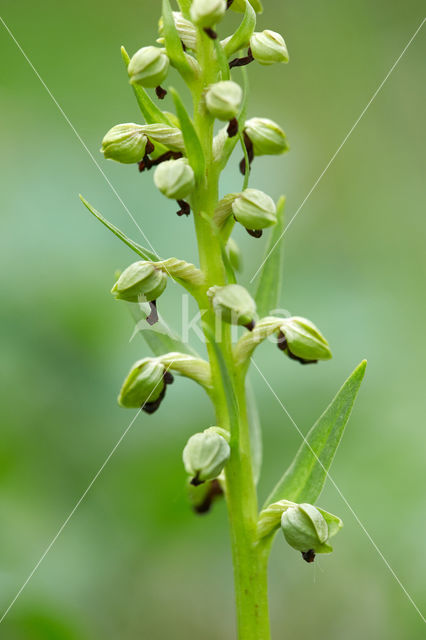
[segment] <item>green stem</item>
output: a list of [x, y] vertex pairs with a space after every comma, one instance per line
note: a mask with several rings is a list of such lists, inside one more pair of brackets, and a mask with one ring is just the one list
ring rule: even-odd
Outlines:
[[[198, 301], [201, 310], [205, 311], [203, 320], [212, 375], [213, 387], [212, 400], [215, 408], [217, 425], [231, 430], [231, 456], [226, 468], [226, 495], [229, 518], [234, 574], [238, 632], [238, 640], [270, 640], [267, 586], [267, 575], [268, 549], [255, 543], [258, 512], [256, 487], [253, 478], [244, 376], [235, 365], [232, 354], [230, 325], [222, 324], [221, 340], [213, 346], [216, 319], [206, 294]], [[214, 63], [214, 48], [212, 42], [204, 33], [200, 31], [198, 45], [199, 62], [202, 70], [202, 79], [198, 88], [193, 92], [194, 106], [194, 124], [204, 151], [206, 168], [205, 180], [197, 186], [192, 202], [201, 268], [206, 276], [207, 287], [226, 284], [226, 274], [219, 237], [212, 234], [211, 220], [218, 201], [219, 170], [212, 158], [213, 121], [203, 106], [202, 93], [206, 86], [217, 79], [218, 69]], [[238, 405], [238, 419], [233, 423], [227, 402], [227, 397], [218, 354], [227, 371], [227, 383], [232, 387], [231, 391]]]

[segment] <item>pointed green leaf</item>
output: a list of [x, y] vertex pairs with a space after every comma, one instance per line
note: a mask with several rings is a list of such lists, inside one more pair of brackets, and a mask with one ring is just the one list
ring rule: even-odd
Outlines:
[[241, 23], [229, 40], [225, 41], [224, 48], [226, 57], [228, 57], [237, 51], [248, 45], [256, 25], [256, 13], [249, 1], [245, 0], [245, 11], [243, 19]]
[[147, 316], [150, 314], [151, 310], [148, 303], [127, 303], [130, 312], [135, 324], [133, 332], [130, 341], [137, 334], [141, 335], [155, 356], [161, 356], [166, 353], [179, 351], [191, 355], [199, 357], [196, 351], [191, 348], [189, 344], [185, 344], [169, 327], [160, 315], [159, 320], [154, 326], [150, 326], [146, 321]]
[[270, 254], [271, 250], [280, 240], [284, 230], [284, 217], [285, 197], [282, 195], [277, 204], [277, 222], [272, 229], [270, 235], [268, 244], [266, 249], [265, 256], [269, 256], [265, 262], [261, 271], [259, 283], [255, 298], [258, 312], [260, 317], [271, 315], [272, 311], [278, 308], [281, 293], [283, 276], [284, 243], [281, 241], [280, 245]]
[[303, 442], [292, 463], [265, 502], [265, 507], [282, 499], [290, 500], [299, 503], [306, 502], [313, 505], [318, 498], [324, 485], [328, 472], [341, 439], [364, 375], [367, 363], [364, 359], [357, 367], [341, 388], [331, 403], [309, 432]]
[[[139, 85], [133, 84], [132, 87], [136, 97], [138, 104], [147, 124], [163, 123], [173, 127], [172, 124], [165, 114], [157, 107], [143, 87]], [[122, 45], [121, 50], [122, 57], [127, 70], [128, 65], [130, 61], [130, 58], [125, 48]]]
[[162, 11], [164, 27], [164, 34], [166, 50], [171, 63], [181, 74], [184, 79], [190, 84], [194, 78], [193, 70], [190, 66], [185, 56], [180, 37], [177, 31], [169, 0], [163, 0], [162, 7]]
[[80, 199], [85, 206], [92, 214], [96, 218], [105, 226], [125, 244], [141, 257], [146, 260], [153, 261], [157, 261], [161, 259], [153, 252], [143, 247], [129, 238], [116, 226], [104, 218], [100, 212], [98, 211], [80, 194]]
[[179, 119], [185, 144], [186, 152], [189, 162], [194, 172], [197, 182], [199, 182], [204, 178], [205, 164], [204, 156], [201, 144], [192, 122], [177, 91], [173, 89], [170, 89], [175, 105], [177, 115]]

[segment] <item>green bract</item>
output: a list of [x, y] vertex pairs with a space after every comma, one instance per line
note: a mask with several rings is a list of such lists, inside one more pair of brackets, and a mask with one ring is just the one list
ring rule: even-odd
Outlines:
[[138, 50], [131, 59], [128, 68], [128, 72], [131, 84], [138, 84], [144, 87], [156, 87], [162, 83], [167, 76], [169, 65], [169, 59], [162, 49], [152, 46], [147, 46]]
[[171, 199], [180, 200], [186, 197], [193, 189], [195, 184], [194, 173], [186, 159], [182, 158], [177, 160], [171, 160], [164, 162], [157, 167], [154, 176], [154, 181], [158, 189], [167, 197]]
[[[238, 638], [246, 640], [270, 640], [267, 587], [268, 556], [275, 534], [282, 528], [286, 541], [311, 563], [316, 554], [332, 551], [328, 541], [342, 526], [341, 520], [316, 505], [348, 420], [365, 371], [365, 360], [352, 374], [309, 432], [260, 510], [256, 488], [262, 467], [261, 422], [246, 374], [253, 363], [264, 382], [268, 380], [254, 362], [253, 351], [271, 338], [288, 357], [304, 364], [331, 358], [330, 345], [314, 324], [302, 317], [284, 317], [276, 311], [282, 306], [283, 236], [285, 232], [284, 195], [275, 201], [263, 191], [252, 188], [252, 163], [256, 156], [281, 154], [289, 150], [284, 130], [271, 119], [255, 117], [248, 119], [250, 90], [246, 66], [255, 60], [264, 66], [290, 59], [282, 35], [270, 30], [256, 31], [257, 13], [263, 9], [259, 0], [161, 0], [160, 44], [139, 49], [131, 60], [123, 47], [121, 51], [144, 124], [119, 124], [107, 133], [101, 146], [105, 157], [124, 163], [139, 163], [132, 171], [142, 197], [142, 227], [150, 213], [148, 184], [150, 177], [165, 196], [179, 201], [178, 215], [190, 218], [167, 219], [169, 206], [155, 212], [170, 240], [196, 235], [199, 265], [178, 257], [161, 258], [154, 248], [147, 249], [119, 229], [82, 198], [89, 211], [139, 257], [120, 276], [111, 291], [116, 298], [132, 302], [147, 301], [145, 305], [127, 304], [137, 324], [134, 334], [139, 333], [155, 356], [136, 361], [119, 392], [119, 404], [151, 413], [158, 408], [173, 377], [170, 371], [202, 386], [222, 427], [212, 427], [191, 437], [183, 451], [192, 507], [197, 513], [207, 513], [216, 499], [224, 498], [228, 507], [238, 615]], [[183, 322], [184, 336], [176, 334], [157, 313], [156, 300], [166, 288], [167, 276], [192, 296], [199, 310], [191, 323]], [[254, 251], [246, 263], [249, 268], [250, 292], [236, 282], [242, 259], [234, 239], [235, 221], [257, 238], [271, 225], [263, 259]], [[167, 93], [161, 85], [171, 65], [177, 88], [185, 84], [184, 93], [170, 86], [167, 110], [161, 110], [159, 102]], [[235, 178], [239, 167], [241, 177], [222, 194], [222, 172], [230, 162]], [[242, 13], [239, 20], [232, 16], [236, 29], [215, 29], [227, 9]], [[192, 328], [206, 344], [206, 359], [201, 358], [189, 343]], [[268, 79], [270, 89], [264, 100], [275, 101], [282, 78], [277, 75]], [[194, 411], [191, 402], [182, 403], [182, 419], [188, 421]], [[236, 167], [236, 146], [241, 146], [243, 157]], [[187, 231], [192, 220], [196, 234]], [[228, 324], [245, 326], [245, 332]], [[161, 239], [154, 240], [161, 252]], [[151, 96], [145, 87], [155, 87]], [[221, 129], [215, 119], [223, 121]]]
[[220, 120], [226, 121], [234, 118], [238, 115], [243, 95], [241, 87], [236, 83], [232, 81], [221, 81], [210, 86], [207, 91], [205, 96], [207, 111], [214, 117]]
[[307, 362], [312, 361], [331, 359], [332, 355], [327, 341], [316, 326], [310, 321], [301, 317], [292, 317], [283, 320], [280, 330], [285, 338], [285, 342], [282, 346], [285, 352], [286, 348], [290, 355]]
[[265, 193], [257, 189], [247, 188], [232, 201], [232, 211], [236, 220], [242, 224], [246, 228], [250, 230], [258, 230], [266, 228], [276, 223], [276, 206], [273, 200]]
[[262, 32], [254, 32], [250, 40], [250, 46], [254, 59], [261, 64], [268, 65], [275, 63], [286, 63], [289, 61], [289, 57], [285, 42], [283, 38], [279, 33], [270, 30], [266, 30]]
[[194, 486], [215, 478], [220, 474], [229, 458], [230, 454], [230, 448], [227, 440], [212, 429], [208, 429], [203, 432], [193, 435], [188, 441], [183, 451], [183, 460], [186, 472], [192, 477], [191, 481]]
[[120, 276], [111, 291], [116, 298], [132, 302], [140, 302], [156, 300], [163, 292], [166, 287], [167, 281], [167, 275], [156, 268], [152, 263], [145, 261], [139, 261], [130, 265]]
[[165, 387], [164, 376], [165, 369], [160, 360], [156, 358], [145, 358], [136, 362], [131, 369], [123, 384], [118, 397], [118, 401], [121, 406], [128, 408], [142, 408], [149, 413], [161, 399], [164, 394]]
[[276, 155], [284, 153], [289, 149], [284, 131], [273, 121], [269, 119], [256, 117], [250, 119], [245, 122], [244, 130], [252, 143], [254, 155], [260, 156], [263, 155]]
[[193, 0], [190, 11], [192, 21], [200, 28], [210, 28], [212, 27], [223, 18], [226, 10], [226, 0]]
[[211, 287], [207, 292], [212, 301], [214, 311], [219, 314], [224, 322], [244, 326], [251, 329], [254, 324], [256, 313], [256, 306], [254, 301], [246, 289], [240, 285], [235, 284], [231, 284], [222, 287], [216, 286]]
[[127, 164], [136, 163], [142, 160], [148, 140], [144, 134], [141, 126], [133, 123], [125, 123], [114, 126], [107, 132], [102, 141], [101, 151], [105, 158], [114, 160], [118, 162]]

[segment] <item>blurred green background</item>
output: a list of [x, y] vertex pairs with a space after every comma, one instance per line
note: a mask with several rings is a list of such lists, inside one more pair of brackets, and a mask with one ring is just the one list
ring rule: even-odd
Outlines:
[[[5, 29], [0, 24], [1, 70], [1, 287], [0, 604], [4, 611], [135, 414], [117, 408], [116, 393], [132, 361], [149, 353], [140, 337], [129, 343], [133, 324], [124, 306], [113, 301], [109, 293], [115, 269], [127, 266], [135, 257], [91, 217], [77, 199], [80, 191], [109, 218], [142, 243], [141, 236]], [[306, 432], [354, 366], [365, 356], [369, 359], [368, 374], [332, 471], [335, 481], [419, 607], [425, 606], [424, 481], [425, 412], [425, 244], [426, 240], [424, 138], [426, 32], [423, 28], [286, 234], [285, 282], [281, 304], [293, 313], [307, 316], [321, 327], [333, 347], [334, 361], [306, 369], [284, 358], [269, 344], [258, 352], [257, 363], [302, 430]], [[179, 378], [157, 414], [140, 416], [0, 627], [0, 636], [8, 640], [171, 639], [231, 640], [234, 636], [233, 588], [225, 507], [221, 502], [207, 518], [194, 517], [187, 504], [181, 452], [188, 435], [211, 424], [214, 417], [200, 388]], [[268, 1], [258, 26], [283, 32], [292, 58], [288, 66], [265, 68], [251, 65], [251, 114], [274, 118], [284, 125], [293, 151], [282, 159], [265, 158], [255, 162], [252, 184], [276, 197], [285, 192], [289, 220], [424, 17], [421, 1], [295, 2]], [[140, 120], [120, 57], [119, 46], [124, 43], [130, 52], [154, 40], [161, 2], [78, 0], [68, 3], [3, 0], [1, 15], [159, 253], [197, 261], [191, 219], [177, 218], [174, 205], [157, 194], [150, 176], [103, 160], [98, 150], [102, 136], [114, 123]], [[332, 640], [424, 638], [422, 620], [334, 488], [328, 483], [319, 503], [342, 517], [346, 526], [335, 543], [335, 553], [309, 566], [278, 537], [271, 558], [271, 609], [273, 638], [326, 638]], [[301, 439], [260, 377], [252, 373], [264, 425], [264, 470], [259, 489], [262, 499], [291, 459]], [[247, 283], [261, 260], [263, 245], [239, 231], [236, 235], [246, 253], [244, 278]], [[160, 309], [176, 330], [180, 328], [179, 287], [169, 286]], [[223, 192], [238, 189], [237, 155], [223, 180]], [[220, 27], [221, 36], [235, 23], [235, 17]]]

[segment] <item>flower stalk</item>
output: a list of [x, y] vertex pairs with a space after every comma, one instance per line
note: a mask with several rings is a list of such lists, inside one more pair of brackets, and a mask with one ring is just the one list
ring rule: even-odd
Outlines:
[[[280, 155], [289, 150], [285, 134], [279, 125], [267, 118], [253, 117], [246, 121], [247, 101], [246, 81], [241, 88], [239, 67], [250, 63], [268, 66], [290, 60], [283, 37], [274, 31], [255, 32], [256, 12], [263, 10], [259, 0], [178, 0], [180, 11], [173, 11], [169, 0], [162, 0], [159, 45], [141, 47], [131, 59], [123, 48], [122, 56], [145, 123], [130, 123], [114, 126], [104, 137], [101, 150], [106, 158], [125, 164], [134, 164], [143, 177], [155, 166], [154, 184], [165, 197], [179, 202], [179, 216], [192, 214], [198, 247], [199, 267], [174, 257], [163, 260], [131, 240], [83, 199], [88, 210], [139, 256], [138, 260], [125, 269], [111, 290], [116, 299], [135, 304], [148, 301], [152, 311], [146, 319], [153, 326], [158, 321], [157, 298], [164, 295], [168, 278], [172, 278], [195, 298], [201, 315], [208, 359], [170, 349], [161, 350], [161, 341], [151, 342], [155, 357], [138, 360], [131, 369], [121, 389], [118, 402], [126, 408], [141, 407], [149, 414], [157, 410], [165, 398], [166, 387], [174, 381], [170, 371], [194, 380], [204, 388], [214, 408], [216, 427], [203, 428], [190, 438], [182, 454], [195, 513], [206, 513], [223, 493], [227, 503], [235, 587], [238, 640], [270, 640], [267, 573], [269, 553], [275, 533], [282, 527], [283, 538], [310, 563], [317, 553], [327, 553], [332, 550], [326, 541], [342, 527], [340, 519], [315, 506], [346, 424], [366, 366], [360, 364], [318, 421], [266, 503], [259, 511], [256, 483], [258, 478], [259, 437], [253, 437], [253, 419], [247, 401], [246, 377], [254, 349], [273, 335], [282, 351], [291, 359], [307, 364], [331, 358], [328, 342], [314, 324], [301, 316], [287, 318], [257, 315], [256, 299], [264, 311], [266, 301], [277, 301], [279, 274], [273, 272], [277, 261], [266, 262], [260, 278], [263, 290], [255, 298], [238, 283], [234, 269], [240, 262], [239, 250], [231, 236], [235, 223], [243, 225], [254, 239], [281, 226], [284, 197], [276, 204], [270, 196], [249, 184], [251, 163], [259, 156]], [[220, 198], [220, 177], [239, 140], [245, 157], [240, 165], [244, 178], [242, 189]], [[167, 81], [173, 67], [187, 85], [192, 98], [192, 112], [187, 111], [179, 94]], [[237, 31], [221, 40], [227, 9], [244, 13]], [[172, 96], [176, 113], [163, 112], [159, 105], [166, 92]], [[239, 325], [244, 334], [233, 344], [230, 325]], [[220, 324], [220, 340], [215, 331]]]

